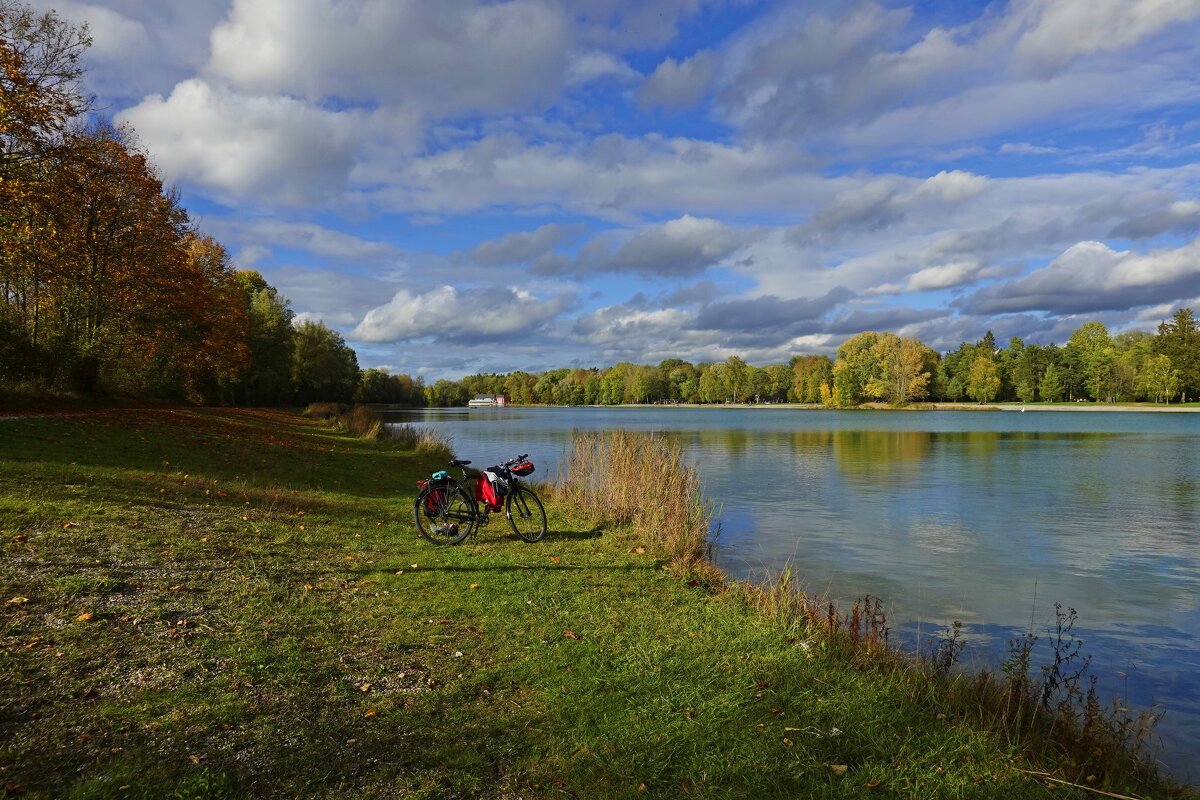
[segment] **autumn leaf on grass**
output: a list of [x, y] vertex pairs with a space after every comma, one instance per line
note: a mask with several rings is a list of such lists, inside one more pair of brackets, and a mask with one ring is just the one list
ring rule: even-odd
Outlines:
[[6, 602], [6, 605], [18, 605], [28, 603], [30, 598], [22, 596], [15, 596]]
[[477, 583], [474, 583], [470, 584], [469, 589], [473, 590], [478, 588], [479, 584]]
[[582, 638], [570, 630], [566, 630], [562, 633], [564, 637], [569, 639], [578, 641]]
[[363, 718], [371, 718], [377, 716], [377, 712], [374, 708], [370, 708], [363, 712]]
[[561, 559], [557, 556], [550, 556], [550, 559], [551, 563], [556, 564], [560, 563]]
[[91, 620], [94, 616], [92, 612], [85, 612], [78, 615], [75, 619], [75, 621], [80, 622], [86, 622]]
[[843, 776], [848, 772], [848, 765], [830, 764], [829, 767], [831, 771], [834, 775], [839, 777]]
[[646, 551], [644, 547], [638, 546], [640, 547], [635, 548], [634, 552], [639, 555], [645, 554]]

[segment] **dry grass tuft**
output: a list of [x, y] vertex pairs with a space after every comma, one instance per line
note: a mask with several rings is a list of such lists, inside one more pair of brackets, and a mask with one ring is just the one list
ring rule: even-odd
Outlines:
[[406, 424], [391, 427], [386, 429], [385, 434], [387, 439], [398, 444], [401, 449], [412, 450], [440, 461], [447, 461], [453, 457], [452, 439], [447, 435], [439, 431], [429, 428], [416, 427]]
[[303, 416], [315, 419], [328, 420], [334, 419], [347, 411], [347, 406], [341, 404], [329, 402], [310, 403], [303, 412]]
[[699, 473], [684, 463], [679, 443], [659, 435], [619, 431], [576, 433], [571, 454], [560, 471], [556, 491], [563, 500], [597, 518], [628, 526], [646, 548], [675, 567], [696, 570], [706, 567], [709, 550], [708, 534], [714, 514], [713, 507], [701, 495]]
[[364, 405], [357, 405], [337, 417], [337, 423], [340, 428], [353, 435], [370, 440], [378, 440], [384, 429], [382, 418], [375, 411]]

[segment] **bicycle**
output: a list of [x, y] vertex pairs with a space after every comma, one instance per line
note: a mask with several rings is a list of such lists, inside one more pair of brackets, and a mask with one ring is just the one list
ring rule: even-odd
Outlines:
[[[429, 480], [418, 481], [420, 490], [414, 502], [414, 515], [417, 528], [422, 536], [435, 545], [455, 545], [476, 533], [479, 527], [486, 524], [490, 513], [498, 513], [501, 509], [501, 499], [495, 496], [491, 483], [482, 472], [475, 477], [474, 492], [469, 492], [465, 484], [469, 479], [465, 468], [473, 462], [454, 458], [448, 464], [461, 470], [464, 479], [460, 482], [444, 470], [434, 473]], [[531, 544], [540, 541], [548, 531], [545, 510], [535, 492], [519, 479], [534, 472], [534, 465], [523, 454], [484, 471], [498, 476], [508, 487], [503, 500], [503, 509], [511, 527], [518, 537]], [[476, 500], [483, 501], [482, 511]]]

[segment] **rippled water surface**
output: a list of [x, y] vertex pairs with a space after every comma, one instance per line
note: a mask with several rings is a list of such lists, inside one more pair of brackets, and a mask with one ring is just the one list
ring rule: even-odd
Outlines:
[[678, 438], [703, 477], [706, 495], [721, 505], [716, 560], [733, 576], [755, 578], [790, 562], [811, 590], [845, 601], [869, 593], [885, 599], [891, 624], [908, 648], [916, 648], [955, 619], [966, 624], [972, 643], [966, 658], [995, 664], [1009, 639], [1030, 627], [1040, 634], [1054, 621], [1054, 602], [1078, 609], [1077, 630], [1107, 693], [1118, 692], [1140, 707], [1159, 702], [1168, 712], [1159, 727], [1165, 762], [1182, 778], [1200, 781], [1200, 771], [1190, 764], [1200, 747], [1200, 414], [1100, 412], [842, 412], [784, 409], [511, 408], [407, 412], [394, 418], [439, 427], [452, 436], [457, 454], [483, 467], [521, 452], [531, 452], [542, 478], [552, 476], [576, 429], [616, 429], [666, 432]]

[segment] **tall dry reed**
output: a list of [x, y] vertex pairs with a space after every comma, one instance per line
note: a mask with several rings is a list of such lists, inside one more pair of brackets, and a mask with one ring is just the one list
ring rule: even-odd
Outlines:
[[384, 429], [382, 418], [372, 409], [364, 405], [356, 405], [348, 411], [338, 416], [337, 421], [338, 426], [345, 431], [359, 437], [372, 440], [378, 439]]
[[412, 450], [435, 459], [448, 461], [453, 456], [452, 439], [447, 435], [437, 430], [404, 424], [389, 427], [385, 429], [387, 439], [396, 443], [403, 449]]
[[328, 402], [316, 402], [308, 405], [303, 412], [303, 416], [315, 419], [320, 419], [327, 420], [334, 419], [346, 412], [347, 406], [338, 403]]
[[660, 435], [612, 431], [608, 432], [576, 432], [570, 455], [560, 468], [556, 489], [563, 500], [595, 517], [628, 526], [649, 551], [677, 566], [701, 566], [709, 553], [708, 536], [714, 513], [712, 505], [701, 496], [699, 474], [684, 462], [679, 443]]

